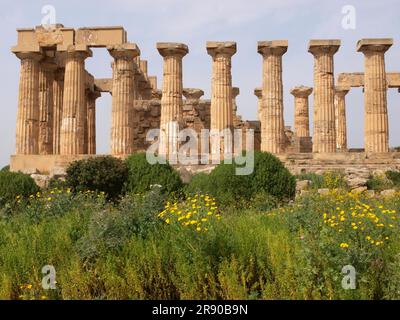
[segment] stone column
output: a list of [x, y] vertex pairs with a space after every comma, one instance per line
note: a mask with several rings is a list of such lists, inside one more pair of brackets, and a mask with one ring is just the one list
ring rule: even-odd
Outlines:
[[39, 62], [42, 58], [42, 54], [38, 52], [14, 52], [21, 61], [18, 105], [16, 134], [16, 155], [30, 155], [39, 153], [39, 143], [38, 145], [39, 130]]
[[177, 155], [179, 146], [178, 137], [180, 126], [182, 119], [182, 112], [183, 102], [182, 98], [183, 88], [182, 65], [182, 59], [189, 52], [187, 45], [180, 43], [157, 43], [157, 50], [164, 59], [162, 92], [161, 105], [160, 129], [161, 131], [159, 149], [159, 154], [166, 157], [168, 160]]
[[282, 70], [282, 56], [286, 53], [288, 46], [288, 41], [284, 40], [278, 40], [276, 41], [264, 41], [258, 42], [258, 51], [263, 57], [263, 70], [262, 103], [263, 109], [261, 122], [265, 122], [262, 126], [263, 130], [261, 134], [261, 151], [270, 152], [275, 154], [279, 154], [285, 152], [285, 141], [286, 143], [283, 109], [283, 93]]
[[347, 151], [347, 133], [346, 114], [346, 110], [345, 97], [349, 91], [351, 87], [345, 87], [339, 86], [335, 88], [335, 117], [336, 133], [337, 151]]
[[294, 96], [295, 102], [295, 109], [294, 130], [297, 137], [310, 137], [309, 122], [309, 95], [313, 92], [313, 88], [308, 87], [304, 86], [298, 86], [300, 87], [295, 87], [291, 90], [291, 94]]
[[39, 76], [39, 123], [39, 155], [48, 155], [53, 154], [53, 130], [54, 122], [53, 124], [54, 103], [53, 88], [55, 76], [55, 70], [57, 69], [57, 65], [49, 61], [43, 61], [40, 63]]
[[[224, 150], [229, 153], [232, 153], [233, 144], [225, 145], [227, 140], [221, 136], [218, 144], [216, 140], [217, 138], [217, 132], [228, 129], [232, 132], [233, 128], [233, 111], [231, 62], [232, 56], [236, 53], [237, 47], [235, 42], [207, 42], [207, 51], [213, 60], [212, 73], [211, 108], [210, 106], [211, 119], [210, 128], [213, 132], [211, 137], [212, 141], [211, 150], [211, 154], [217, 157], [224, 154]], [[219, 143], [219, 151], [217, 149]]]
[[87, 133], [88, 139], [88, 154], [92, 155], [96, 154], [96, 101], [101, 95], [101, 93], [97, 91], [92, 91], [94, 92], [89, 92], [87, 96], [87, 125], [88, 129]]
[[338, 50], [341, 44], [340, 40], [310, 40], [308, 51], [314, 56], [314, 126], [313, 149], [313, 153], [332, 153], [336, 152], [335, 110], [334, 103], [335, 88], [334, 81], [334, 55]]
[[140, 54], [139, 48], [134, 44], [125, 44], [108, 48], [110, 53], [114, 57], [113, 80], [112, 115], [111, 138], [111, 155], [128, 155], [134, 152], [134, 88], [135, 84], [134, 75], [135, 73], [134, 58]]
[[254, 90], [254, 94], [258, 99], [257, 117], [257, 118], [260, 122], [262, 118], [262, 88], [257, 88], [255, 89]]
[[66, 62], [64, 84], [63, 109], [60, 140], [60, 154], [65, 155], [75, 155], [84, 154], [84, 131], [86, 110], [85, 87], [86, 76], [85, 65], [85, 59], [93, 55], [89, 49], [82, 49], [71, 46], [66, 53]]
[[53, 154], [60, 154], [60, 139], [62, 118], [63, 102], [64, 85], [65, 69], [58, 69], [55, 74], [53, 85]]
[[387, 106], [387, 92], [388, 84], [386, 79], [385, 62], [385, 52], [393, 45], [393, 39], [361, 39], [357, 45], [357, 51], [363, 53], [365, 57], [364, 88], [365, 110], [364, 122], [365, 132], [365, 152], [376, 152], [380, 153], [389, 151], [389, 136]]

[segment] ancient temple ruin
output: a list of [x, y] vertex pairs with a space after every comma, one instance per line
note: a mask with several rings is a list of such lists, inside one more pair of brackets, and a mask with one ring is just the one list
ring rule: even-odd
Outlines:
[[[142, 58], [138, 44], [127, 42], [127, 33], [122, 27], [68, 28], [56, 24], [49, 28], [40, 26], [32, 29], [18, 29], [18, 44], [11, 50], [21, 61], [15, 154], [11, 158], [11, 170], [51, 174], [64, 168], [72, 161], [96, 155], [96, 100], [103, 94], [112, 94], [110, 146], [111, 154], [120, 157], [146, 150], [149, 146], [146, 136], [150, 129], [161, 129], [166, 140], [160, 140], [159, 154], [168, 155], [176, 151], [177, 144], [168, 143], [177, 139], [177, 129], [191, 128], [198, 132], [204, 129], [219, 130], [240, 128], [254, 131], [255, 149], [270, 152], [280, 157], [293, 171], [312, 170], [327, 168], [369, 167], [374, 168], [400, 168], [400, 154], [389, 148], [389, 134], [387, 104], [387, 88], [400, 88], [400, 73], [385, 72], [385, 53], [393, 44], [392, 39], [363, 39], [358, 42], [356, 50], [365, 56], [365, 72], [341, 73], [335, 80], [334, 55], [340, 48], [341, 40], [310, 40], [308, 52], [314, 56], [314, 87], [300, 85], [291, 89], [295, 107], [294, 130], [285, 126], [283, 99], [284, 86], [282, 79], [283, 67], [282, 58], [288, 49], [288, 40], [260, 41], [257, 48], [263, 62], [261, 87], [253, 90], [258, 99], [258, 120], [244, 121], [237, 113], [236, 97], [241, 91], [232, 84], [231, 59], [237, 50], [236, 42], [207, 42], [206, 49], [212, 61], [211, 99], [202, 99], [203, 90], [196, 88], [185, 88], [182, 77], [183, 61], [189, 50], [187, 45], [180, 43], [156, 43], [156, 49], [165, 63], [161, 90], [157, 85], [157, 77], [148, 75], [147, 61]], [[365, 150], [350, 150], [347, 145], [346, 114], [345, 96], [354, 87], [363, 87], [365, 100]], [[97, 79], [85, 69], [85, 60], [93, 55], [90, 48], [107, 48], [112, 59], [112, 79]], [[313, 135], [310, 130], [310, 112], [309, 97], [312, 93], [314, 97], [313, 116]], [[219, 149], [226, 143], [222, 137]], [[222, 151], [210, 149], [211, 154]]]

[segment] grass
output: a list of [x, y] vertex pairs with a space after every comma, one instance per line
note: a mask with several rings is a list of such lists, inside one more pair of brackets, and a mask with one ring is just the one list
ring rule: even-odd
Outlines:
[[[193, 198], [178, 203], [166, 206], [162, 195], [153, 190], [148, 194], [128, 196], [118, 203], [107, 203], [103, 195], [90, 192], [74, 195], [67, 191], [54, 190], [21, 200], [13, 208], [2, 208], [0, 222], [0, 299], [7, 299], [399, 299], [400, 295], [399, 217], [400, 203], [399, 193], [390, 198], [367, 198], [361, 195], [332, 192], [325, 196], [314, 194], [277, 209], [261, 210], [253, 208], [238, 210], [222, 209], [215, 203], [215, 219], [207, 220], [207, 230], [199, 230], [177, 219], [183, 214], [178, 211], [192, 212], [191, 220], [198, 214], [203, 218], [208, 216], [207, 201], [199, 201], [198, 208], [191, 208]], [[349, 264], [357, 269], [357, 289], [345, 290], [341, 287], [342, 267]], [[46, 265], [53, 265], [56, 270], [57, 290], [42, 290], [42, 269]], [[353, 229], [353, 221], [362, 221], [365, 230]], [[383, 241], [382, 245], [372, 244], [367, 235], [379, 242]], [[343, 215], [346, 221], [337, 222]]]

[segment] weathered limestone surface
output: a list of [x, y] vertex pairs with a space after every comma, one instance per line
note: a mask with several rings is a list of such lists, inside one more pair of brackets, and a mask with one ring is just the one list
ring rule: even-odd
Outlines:
[[87, 130], [88, 148], [88, 154], [92, 154], [92, 155], [96, 154], [96, 100], [101, 96], [100, 92], [95, 91], [93, 92], [89, 92], [87, 96], [87, 124], [88, 132]]
[[341, 87], [337, 86], [335, 90], [335, 113], [336, 135], [337, 151], [347, 151], [347, 134], [346, 113], [346, 108], [345, 97], [351, 88], [347, 87]]
[[232, 143], [219, 134], [223, 130], [230, 130], [232, 133], [233, 125], [232, 74], [231, 73], [232, 64], [231, 62], [232, 56], [236, 53], [237, 47], [235, 42], [206, 42], [207, 52], [213, 59], [212, 70], [211, 99], [211, 154], [217, 157], [225, 153], [232, 153]]
[[258, 98], [257, 111], [258, 120], [261, 121], [262, 117], [263, 106], [262, 103], [262, 88], [255, 88], [254, 91], [254, 95]]
[[20, 52], [16, 51], [14, 52], [21, 61], [18, 106], [16, 137], [16, 155], [28, 155], [39, 154], [39, 149], [38, 139], [39, 133], [39, 68], [40, 70], [39, 62], [42, 58], [42, 54], [38, 52]]
[[66, 53], [66, 61], [64, 87], [63, 106], [60, 142], [60, 154], [65, 155], [75, 155], [84, 154], [85, 149], [84, 142], [85, 120], [87, 116], [87, 108], [85, 98], [85, 82], [86, 78], [85, 65], [85, 59], [92, 55], [91, 51], [87, 49], [81, 49], [71, 46]]
[[[359, 87], [363, 87], [365, 84], [365, 73], [363, 72], [356, 72], [352, 73], [340, 73], [337, 78], [337, 85], [340, 86]], [[386, 79], [388, 88], [400, 88], [400, 73], [398, 72], [386, 72]]]
[[313, 148], [313, 152], [318, 153], [332, 153], [336, 152], [335, 110], [334, 103], [335, 88], [334, 81], [334, 61], [333, 56], [338, 50], [341, 44], [340, 40], [311, 40], [309, 44], [309, 51], [314, 57], [314, 125]]
[[53, 119], [54, 109], [53, 86], [55, 77], [54, 73], [58, 66], [53, 62], [49, 61], [44, 61], [40, 63], [39, 76], [39, 154], [53, 154], [53, 125], [54, 127]]
[[261, 150], [264, 151], [276, 154], [283, 153], [285, 149], [285, 139], [283, 109], [283, 93], [282, 70], [282, 56], [286, 53], [288, 46], [288, 41], [284, 40], [278, 40], [274, 41], [264, 41], [258, 42], [258, 51], [263, 57], [263, 71], [262, 104], [263, 112], [261, 122], [265, 124], [262, 127], [262, 134]]
[[179, 130], [181, 126], [182, 118], [182, 108], [183, 104], [182, 95], [183, 89], [182, 66], [183, 57], [189, 52], [187, 45], [180, 43], [157, 43], [157, 49], [162, 57], [164, 58], [163, 80], [161, 104], [161, 111], [160, 128], [161, 132], [159, 150], [159, 154], [170, 158], [171, 155], [175, 156], [177, 154], [179, 146], [178, 140]]
[[113, 70], [113, 86], [112, 90], [113, 94], [112, 105], [111, 147], [111, 155], [127, 155], [134, 152], [134, 76], [135, 72], [133, 59], [140, 54], [139, 48], [134, 44], [125, 44], [107, 48], [114, 59]]
[[387, 85], [385, 65], [385, 60], [384, 56], [386, 51], [393, 45], [393, 39], [361, 39], [357, 45], [357, 51], [362, 52], [365, 58], [364, 88], [365, 106], [365, 133], [364, 137], [365, 141], [365, 152], [389, 152], [389, 147], [388, 113], [387, 112]]
[[294, 129], [296, 136], [301, 137], [310, 137], [309, 120], [309, 96], [312, 92], [314, 88], [303, 86], [298, 87], [294, 87], [291, 91], [291, 93], [294, 97], [295, 101], [295, 110]]
[[57, 69], [54, 75], [53, 90], [53, 154], [60, 154], [60, 143], [61, 127], [62, 119], [63, 101], [64, 85], [65, 69]]

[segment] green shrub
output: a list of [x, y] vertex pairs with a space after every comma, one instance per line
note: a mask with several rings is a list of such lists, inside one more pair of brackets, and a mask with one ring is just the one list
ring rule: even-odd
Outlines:
[[85, 160], [74, 161], [67, 169], [66, 182], [69, 187], [71, 187], [74, 192], [87, 191], [87, 190], [107, 193], [106, 194], [111, 199], [115, 199], [123, 193], [128, 175], [128, 170], [125, 164], [122, 160], [109, 156], [104, 156], [100, 157], [96, 157]]
[[0, 206], [4, 206], [6, 204], [13, 204], [18, 196], [24, 197], [29, 195], [34, 194], [40, 190], [32, 178], [28, 175], [21, 173], [17, 173], [6, 171], [0, 171]]
[[324, 188], [333, 189], [342, 188], [344, 189], [348, 187], [343, 174], [339, 172], [333, 171], [326, 171], [322, 175], [314, 173], [309, 173], [301, 174], [296, 176], [297, 180], [307, 180], [311, 181], [310, 189], [315, 190]]
[[280, 200], [291, 199], [295, 196], [296, 182], [295, 178], [288, 170], [278, 158], [269, 153], [257, 152], [255, 154], [255, 168], [253, 174], [249, 176], [252, 186], [252, 195], [256, 194], [260, 192], [265, 192], [275, 197]]
[[398, 171], [387, 171], [386, 173], [386, 177], [392, 181], [395, 186], [399, 187], [400, 185], [400, 172]]
[[206, 193], [210, 192], [208, 187], [210, 183], [209, 178], [210, 180], [210, 178], [209, 174], [204, 173], [201, 173], [194, 175], [191, 180], [190, 183], [185, 186], [185, 190], [186, 194]]
[[393, 188], [393, 181], [390, 180], [387, 176], [388, 175], [371, 175], [367, 181], [367, 187], [369, 190], [382, 191], [384, 190]]
[[183, 187], [183, 183], [177, 171], [173, 167], [168, 164], [156, 164], [152, 165], [148, 163], [145, 153], [139, 153], [131, 155], [127, 158], [126, 162], [129, 172], [127, 184], [127, 191], [134, 193], [143, 193], [149, 191], [152, 186], [159, 185], [163, 193], [168, 193], [170, 194], [178, 191]]
[[[223, 163], [219, 165], [208, 175], [201, 174], [194, 177], [186, 189], [192, 192], [203, 192], [212, 194], [224, 206], [231, 205], [240, 207], [250, 201], [256, 196], [260, 199], [260, 193], [264, 196], [268, 195], [279, 201], [281, 201], [293, 198], [295, 194], [295, 179], [285, 167], [279, 159], [268, 153], [256, 152], [255, 157], [254, 172], [249, 175], [236, 175], [237, 164], [229, 164]], [[270, 202], [271, 198], [268, 198], [266, 202]]]
[[8, 165], [4, 167], [0, 170], [2, 172], [6, 171], [10, 171], [10, 166]]

